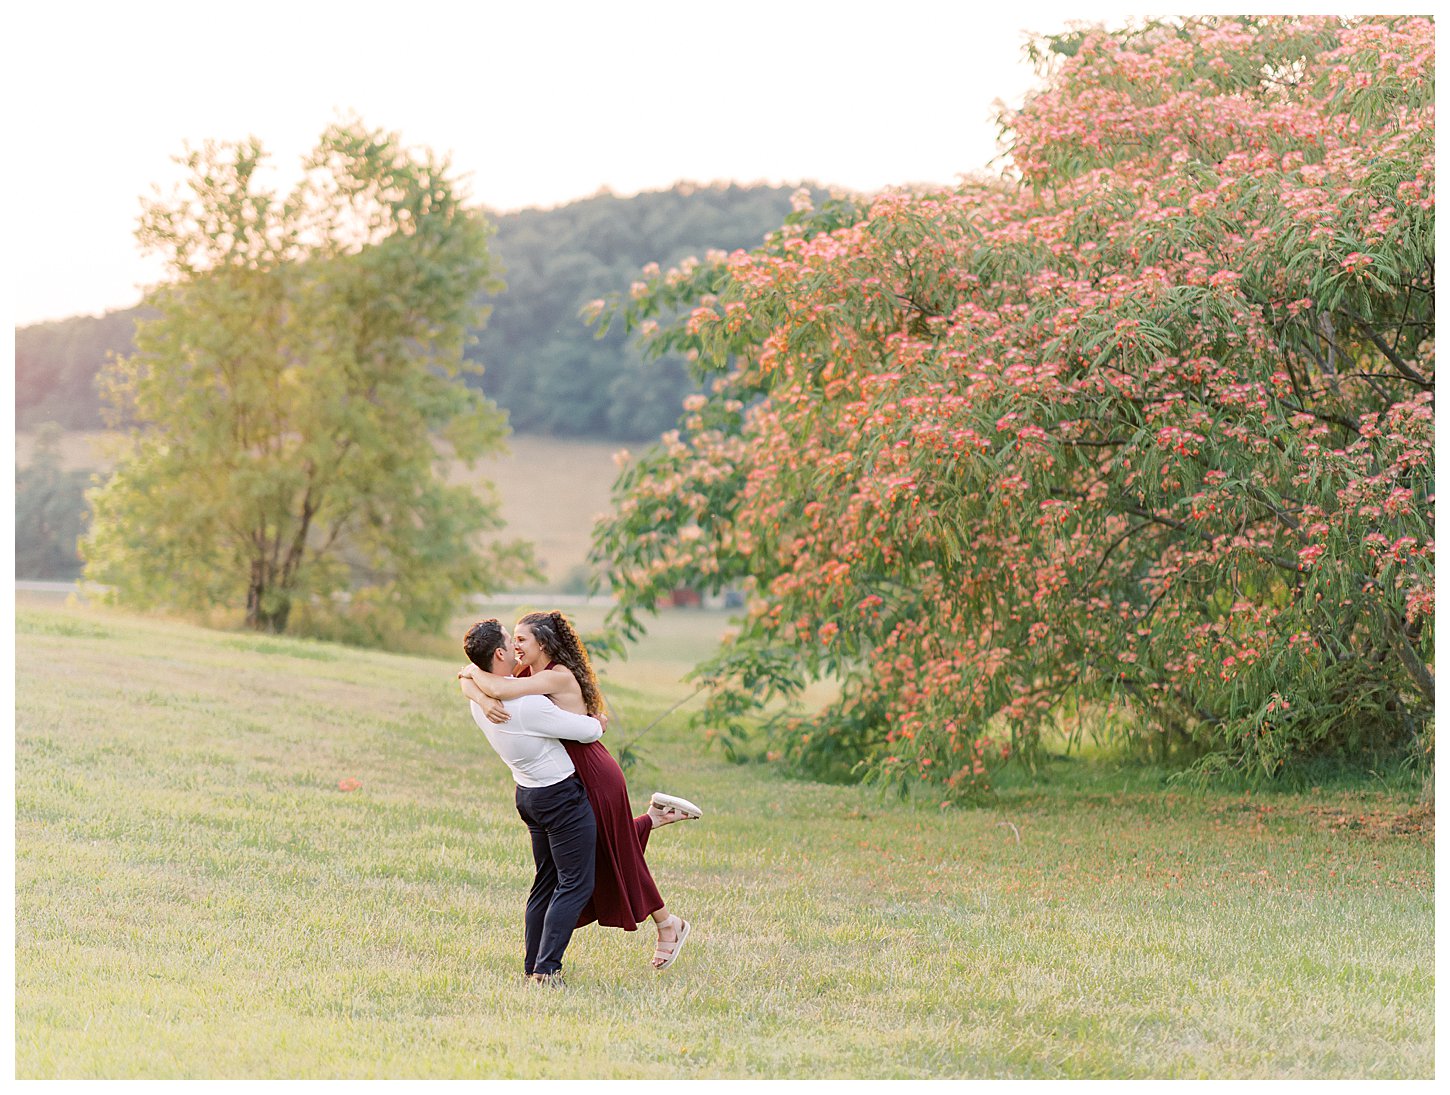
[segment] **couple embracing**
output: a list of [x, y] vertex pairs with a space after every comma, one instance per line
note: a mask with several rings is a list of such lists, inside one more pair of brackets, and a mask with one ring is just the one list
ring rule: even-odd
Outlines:
[[632, 818], [623, 770], [599, 740], [604, 730], [603, 700], [585, 649], [566, 617], [555, 611], [523, 615], [510, 637], [495, 618], [478, 622], [466, 634], [463, 647], [470, 661], [457, 674], [475, 720], [514, 776], [516, 809], [529, 828], [536, 870], [525, 913], [525, 973], [534, 981], [562, 985], [562, 957], [574, 929], [594, 921], [633, 932], [644, 919], [653, 919], [659, 936], [651, 965], [662, 970], [674, 962], [690, 933], [690, 923], [668, 912], [645, 862], [644, 852], [652, 828], [701, 815], [699, 808], [686, 800], [656, 792], [646, 813]]

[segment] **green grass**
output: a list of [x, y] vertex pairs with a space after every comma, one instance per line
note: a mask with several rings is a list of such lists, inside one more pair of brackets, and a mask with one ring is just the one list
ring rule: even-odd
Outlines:
[[[1055, 763], [1046, 782], [1008, 785], [990, 808], [944, 811], [924, 797], [886, 801], [866, 789], [786, 780], [765, 766], [726, 764], [670, 716], [645, 737], [630, 783], [637, 807], [657, 788], [698, 800], [709, 816], [656, 833], [649, 860], [670, 906], [696, 924], [680, 962], [662, 975], [647, 968], [652, 933], [586, 928], [570, 944], [565, 991], [536, 990], [521, 982], [521, 910], [531, 871], [506, 772], [467, 717], [450, 676], [457, 658], [410, 657], [233, 633], [22, 598], [17, 610], [15, 1050], [19, 1078], [498, 1078], [1431, 1077], [1434, 1071], [1433, 824], [1405, 793], [1380, 788], [1269, 796], [1161, 790], [1154, 775], [1077, 761]], [[725, 624], [703, 613], [668, 616], [635, 655], [602, 674], [621, 711], [615, 746], [683, 695], [678, 667]]]

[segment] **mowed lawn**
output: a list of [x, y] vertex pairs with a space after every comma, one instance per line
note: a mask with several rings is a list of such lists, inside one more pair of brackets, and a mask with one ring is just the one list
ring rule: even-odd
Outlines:
[[[16, 609], [16, 1065], [19, 1078], [514, 1078], [1433, 1077], [1433, 814], [1392, 790], [1253, 796], [1164, 790], [1153, 771], [1057, 762], [1041, 785], [1013, 787], [988, 808], [942, 810], [929, 798], [885, 801], [863, 788], [788, 780], [765, 766], [728, 764], [682, 725], [688, 705], [646, 734], [629, 784], [638, 807], [658, 788], [699, 801], [708, 817], [655, 833], [648, 858], [670, 906], [696, 925], [675, 967], [651, 971], [652, 931], [580, 930], [566, 955], [567, 989], [535, 989], [521, 978], [521, 919], [532, 867], [507, 774], [467, 716], [451, 676], [459, 658], [405, 656], [208, 629], [22, 597]], [[617, 746], [689, 691], [680, 668], [726, 625], [723, 616], [672, 615], [628, 661], [607, 667], [603, 681], [620, 714], [608, 737]]]

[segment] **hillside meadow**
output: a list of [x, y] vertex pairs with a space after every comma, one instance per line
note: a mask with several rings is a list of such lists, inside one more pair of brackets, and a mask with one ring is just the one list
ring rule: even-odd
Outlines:
[[[944, 810], [928, 799], [884, 800], [867, 789], [790, 779], [765, 765], [727, 763], [682, 723], [690, 702], [643, 735], [629, 780], [637, 807], [657, 788], [694, 798], [707, 817], [655, 833], [648, 856], [669, 905], [696, 926], [679, 962], [663, 974], [648, 969], [652, 933], [584, 928], [566, 954], [567, 989], [537, 990], [521, 977], [521, 912], [531, 873], [525, 831], [512, 810], [509, 778], [465, 713], [451, 676], [458, 657], [390, 654], [111, 612], [37, 595], [16, 595], [15, 1063], [19, 1078], [1249, 1078], [1429, 1078], [1434, 1074], [1433, 814], [1395, 786], [1325, 786], [1300, 795], [1193, 792], [1165, 787], [1163, 772], [1103, 758], [1054, 761], [1038, 782], [1007, 779], [989, 807]], [[617, 713], [608, 738], [616, 749], [690, 692], [679, 676], [727, 622], [720, 614], [673, 613], [602, 680]]]
[[[626, 446], [604, 441], [570, 441], [539, 435], [515, 434], [508, 439], [508, 453], [479, 460], [471, 469], [458, 462], [449, 469], [448, 482], [469, 485], [484, 493], [492, 483], [506, 527], [499, 535], [503, 539], [521, 538], [533, 542], [547, 588], [582, 585], [595, 517], [609, 509], [611, 486], [619, 469], [614, 456]], [[63, 469], [104, 471], [114, 465], [123, 436], [114, 432], [69, 430], [63, 433], [58, 449]], [[32, 459], [36, 431], [17, 431], [15, 438], [16, 463], [23, 467]]]

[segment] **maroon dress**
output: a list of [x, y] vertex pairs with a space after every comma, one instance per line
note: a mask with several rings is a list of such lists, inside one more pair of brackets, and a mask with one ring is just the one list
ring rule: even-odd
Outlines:
[[633, 818], [624, 775], [617, 762], [600, 740], [586, 744], [566, 740], [563, 744], [575, 765], [593, 809], [597, 824], [596, 875], [592, 896], [582, 910], [577, 925], [581, 927], [597, 919], [601, 925], [619, 927], [631, 932], [665, 904], [645, 862], [644, 852], [653, 823], [647, 813]]
[[596, 879], [593, 894], [582, 910], [576, 927], [598, 920], [599, 924], [631, 931], [665, 904], [644, 860], [644, 852], [653, 825], [648, 813], [633, 818], [623, 770], [600, 740], [586, 744], [565, 740], [564, 745], [584, 786], [597, 822]]

